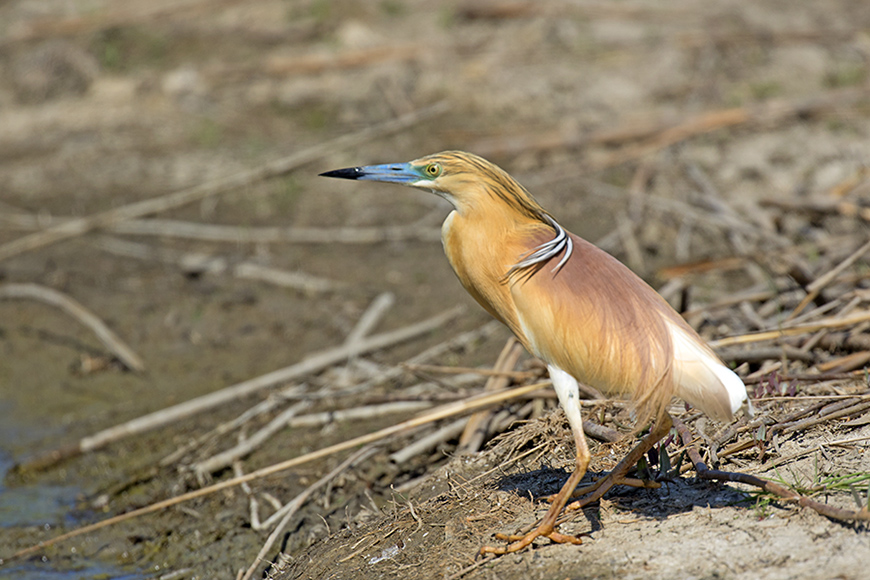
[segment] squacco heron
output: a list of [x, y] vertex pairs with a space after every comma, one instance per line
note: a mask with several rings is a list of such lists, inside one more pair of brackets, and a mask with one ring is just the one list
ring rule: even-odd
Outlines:
[[[504, 537], [513, 542], [502, 548], [484, 547], [482, 552], [505, 553], [523, 549], [539, 536], [553, 541], [579, 543], [578, 539], [555, 530], [562, 509], [577, 509], [597, 499], [620, 480], [641, 457], [669, 432], [672, 423], [666, 409], [675, 395], [716, 419], [727, 420], [748, 400], [744, 384], [660, 295], [615, 258], [565, 229], [511, 176], [490, 162], [467, 152], [447, 151], [408, 162], [341, 169], [321, 174], [327, 177], [395, 183], [431, 191], [454, 206], [442, 225], [443, 248], [452, 267], [467, 292], [491, 315], [506, 325], [530, 353], [544, 360], [562, 408], [567, 416], [576, 444], [576, 467], [537, 527], [525, 535]], [[589, 466], [590, 456], [581, 420], [578, 381], [608, 394], [630, 395], [636, 403], [639, 421], [654, 419], [654, 426], [638, 445], [585, 497], [565, 507]]]

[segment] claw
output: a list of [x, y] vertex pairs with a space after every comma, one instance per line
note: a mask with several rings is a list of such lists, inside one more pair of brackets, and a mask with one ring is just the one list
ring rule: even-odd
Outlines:
[[[636, 487], [660, 487], [659, 483], [623, 477], [629, 470], [658, 440], [662, 439], [672, 425], [669, 415], [665, 415], [664, 420], [658, 422], [655, 427], [609, 474], [590, 485], [575, 491], [577, 485], [585, 472], [588, 459], [583, 463], [578, 460], [578, 467], [557, 495], [551, 497], [552, 505], [539, 525], [533, 530], [523, 535], [508, 535], [496, 534], [496, 539], [513, 542], [503, 547], [483, 546], [479, 554], [492, 554], [501, 555], [519, 551], [527, 547], [538, 537], [545, 537], [556, 543], [569, 543], [577, 545], [583, 543], [580, 538], [559, 533], [555, 530], [560, 514], [582, 509], [598, 500], [616, 485], [628, 485]], [[584, 495], [579, 499], [566, 505], [569, 498]]]
[[519, 551], [530, 545], [533, 541], [539, 537], [544, 537], [555, 543], [567, 543], [577, 545], [584, 543], [581, 538], [574, 536], [560, 533], [554, 530], [547, 531], [541, 529], [542, 526], [524, 535], [515, 535], [495, 534], [496, 539], [503, 541], [511, 542], [508, 546], [500, 547], [495, 547], [485, 546], [481, 548], [480, 554], [496, 554], [501, 555]]

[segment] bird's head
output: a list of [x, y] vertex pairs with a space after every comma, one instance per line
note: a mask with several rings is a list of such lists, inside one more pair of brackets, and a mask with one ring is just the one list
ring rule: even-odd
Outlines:
[[446, 151], [422, 157], [413, 161], [339, 169], [319, 174], [326, 177], [394, 183], [431, 191], [448, 200], [459, 213], [466, 213], [476, 208], [486, 207], [487, 203], [506, 205], [533, 219], [542, 220], [546, 213], [526, 189], [499, 167], [474, 154], [458, 151]]

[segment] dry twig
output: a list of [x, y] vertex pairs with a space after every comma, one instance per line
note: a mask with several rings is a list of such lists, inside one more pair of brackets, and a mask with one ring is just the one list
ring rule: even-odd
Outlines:
[[445, 101], [366, 129], [334, 139], [250, 170], [160, 197], [145, 200], [66, 222], [26, 236], [0, 246], [0, 262], [10, 257], [131, 219], [164, 211], [231, 190], [247, 186], [255, 182], [280, 176], [336, 150], [351, 146], [398, 131], [445, 112], [447, 108]]
[[206, 476], [230, 465], [234, 462], [244, 457], [260, 446], [279, 430], [283, 428], [291, 418], [311, 407], [311, 402], [303, 400], [286, 409], [261, 429], [252, 435], [239, 442], [236, 446], [206, 460], [196, 463], [192, 467], [201, 481], [205, 481]]
[[73, 530], [19, 551], [6, 557], [0, 557], [0, 564], [24, 557], [64, 541], [117, 523], [162, 510], [175, 505], [284, 471], [293, 467], [362, 445], [368, 444], [419, 426], [521, 397], [549, 385], [548, 381], [492, 393], [485, 393], [439, 407], [421, 416], [396, 424], [373, 433], [366, 434], [316, 451], [263, 468], [249, 474], [224, 481], [165, 500]]
[[387, 311], [391, 308], [395, 301], [395, 295], [391, 292], [383, 292], [375, 298], [360, 318], [355, 326], [345, 339], [345, 344], [354, 344], [359, 342], [375, 328]]
[[56, 290], [36, 284], [26, 284], [9, 283], [0, 285], [0, 299], [31, 299], [43, 302], [59, 308], [90, 329], [105, 346], [130, 370], [141, 372], [145, 370], [145, 365], [141, 358], [121, 339], [95, 314], [70, 297]]
[[286, 410], [253, 435], [234, 447], [208, 459], [194, 465], [193, 469], [202, 477], [228, 466], [238, 459], [245, 456], [265, 442], [278, 431], [284, 428], [313, 427], [350, 420], [375, 418], [394, 413], [406, 413], [424, 410], [432, 406], [430, 401], [406, 401], [367, 406], [350, 409], [317, 413], [297, 417], [298, 412], [311, 406], [309, 401], [302, 401]]
[[238, 0], [187, 0], [183, 2], [145, 4], [140, 6], [122, 4], [106, 11], [88, 11], [84, 14], [66, 15], [60, 18], [48, 16], [31, 18], [26, 25], [19, 27], [0, 41], [0, 46], [6, 47], [16, 43], [26, 42], [46, 38], [53, 38], [94, 32], [108, 28], [145, 24], [161, 18], [175, 17], [184, 12], [208, 10], [213, 11], [220, 5], [235, 4]]
[[259, 529], [264, 529], [273, 524], [275, 519], [281, 518], [242, 578], [242, 580], [249, 580], [266, 556], [291, 519], [314, 492], [328, 483], [355, 464], [365, 460], [377, 450], [377, 446], [372, 444], [365, 447], [353, 454], [331, 471], [306, 489], [290, 502], [275, 512]]
[[377, 350], [418, 337], [442, 325], [457, 316], [462, 308], [453, 308], [434, 317], [398, 330], [375, 335], [357, 344], [339, 346], [316, 353], [295, 364], [165, 409], [160, 410], [104, 430], [82, 439], [78, 443], [45, 453], [19, 466], [19, 470], [41, 469], [67, 458], [89, 452], [124, 438], [163, 426], [272, 386], [320, 371], [349, 357]]
[[413, 458], [434, 448], [440, 443], [457, 437], [462, 433], [469, 421], [469, 418], [462, 418], [448, 424], [426, 436], [419, 438], [409, 445], [391, 454], [389, 458], [392, 463], [399, 465], [404, 464]]
[[[115, 234], [172, 238], [240, 244], [251, 243], [332, 244], [362, 245], [401, 241], [441, 242], [441, 233], [439, 228], [425, 226], [419, 222], [429, 220], [427, 216], [415, 223], [401, 226], [367, 227], [338, 227], [334, 228], [314, 227], [241, 226], [221, 224], [207, 224], [167, 219], [132, 219], [108, 225], [103, 229]], [[17, 211], [10, 214], [0, 214], [0, 222], [4, 229], [29, 231], [40, 230], [69, 223], [79, 218], [39, 216]]]
[[416, 240], [430, 242], [440, 242], [441, 236], [440, 229], [413, 224], [402, 226], [321, 228], [313, 227], [254, 227], [213, 224], [203, 224], [173, 220], [146, 219], [148, 220], [133, 220], [116, 224], [109, 228], [113, 233], [130, 235], [155, 236], [232, 243], [282, 243], [305, 244], [372, 244], [397, 241]]
[[258, 403], [234, 419], [222, 423], [208, 432], [179, 447], [160, 461], [161, 466], [171, 465], [193, 450], [200, 447], [206, 442], [217, 438], [245, 424], [253, 418], [271, 411], [280, 405], [283, 401], [297, 396], [305, 391], [304, 385], [293, 385]]
[[797, 316], [804, 308], [818, 296], [820, 292], [836, 278], [841, 273], [864, 255], [868, 251], [870, 251], [870, 241], [868, 241], [844, 260], [825, 274], [817, 279], [807, 286], [807, 295], [793, 311], [786, 320], [790, 320]]
[[146, 260], [153, 260], [176, 266], [187, 275], [212, 274], [221, 274], [230, 271], [236, 278], [263, 281], [278, 286], [292, 288], [309, 295], [333, 291], [341, 287], [341, 283], [300, 272], [290, 272], [269, 267], [245, 260], [231, 268], [229, 262], [226, 258], [198, 252], [179, 251], [171, 248], [156, 248], [143, 244], [120, 239], [110, 236], [100, 236], [92, 242], [99, 248], [112, 254]]
[[541, 372], [532, 371], [498, 370], [494, 368], [485, 368], [420, 364], [405, 363], [401, 366], [411, 372], [432, 373], [437, 373], [449, 375], [454, 375], [475, 374], [488, 377], [506, 377], [518, 382], [528, 379], [541, 376]]
[[833, 317], [814, 322], [781, 329], [740, 335], [709, 341], [710, 347], [717, 348], [740, 344], [745, 344], [770, 340], [791, 336], [797, 336], [814, 332], [819, 330], [848, 327], [870, 320], [870, 311], [862, 310], [844, 318]]
[[[585, 163], [589, 168], [597, 171], [623, 163], [640, 159], [662, 149], [691, 138], [718, 130], [752, 123], [769, 126], [789, 120], [819, 114], [857, 102], [867, 95], [867, 87], [852, 87], [844, 89], [826, 92], [816, 97], [792, 100], [770, 100], [750, 106], [715, 110], [698, 113], [675, 122], [666, 119], [652, 120], [642, 124], [634, 120], [624, 126], [591, 133], [561, 128], [547, 132], [522, 135], [499, 136], [475, 143], [473, 149], [485, 157], [514, 155], [568, 148], [574, 149], [596, 145], [624, 145], [619, 149], [597, 160]], [[576, 173], [576, 161], [573, 166]]]
[[263, 281], [278, 286], [296, 289], [308, 295], [312, 295], [320, 293], [333, 291], [343, 286], [343, 284], [301, 272], [290, 272], [245, 261], [233, 267], [233, 274], [236, 278]]
[[[473, 453], [479, 450], [484, 441], [487, 431], [487, 426], [493, 415], [490, 411], [479, 411], [470, 417], [460, 438], [457, 452]], [[514, 337], [510, 337], [506, 342], [493, 368], [496, 371], [512, 371], [524, 349]], [[504, 376], [490, 376], [485, 384], [484, 391], [491, 391], [503, 389], [509, 385], [510, 379]]]
[[743, 483], [772, 494], [790, 503], [796, 503], [802, 507], [807, 507], [824, 516], [841, 521], [870, 521], [870, 511], [865, 507], [859, 510], [848, 510], [839, 508], [813, 500], [774, 482], [753, 475], [709, 469], [703, 461], [698, 451], [693, 444], [693, 437], [684, 423], [675, 417], [673, 421], [697, 474], [700, 479]]
[[265, 65], [265, 71], [269, 74], [282, 77], [297, 74], [314, 74], [329, 70], [342, 70], [370, 66], [377, 63], [414, 60], [423, 52], [421, 44], [407, 44], [391, 46], [379, 46], [368, 48], [362, 48], [356, 47], [338, 54], [318, 54], [283, 56], [272, 56]]

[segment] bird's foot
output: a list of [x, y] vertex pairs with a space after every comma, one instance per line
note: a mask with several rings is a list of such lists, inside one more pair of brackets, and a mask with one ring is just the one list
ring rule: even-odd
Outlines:
[[483, 546], [480, 551], [480, 555], [489, 554], [501, 555], [520, 551], [527, 547], [536, 539], [540, 537], [544, 537], [555, 543], [568, 543], [578, 545], [582, 544], [582, 539], [578, 537], [557, 532], [552, 525], [542, 524], [524, 535], [516, 535], [496, 534], [495, 537], [499, 540], [510, 542], [507, 546], [497, 547]]
[[[499, 547], [483, 546], [479, 554], [494, 554], [501, 555], [519, 551], [531, 545], [535, 539], [541, 537], [546, 538], [555, 543], [568, 543], [578, 545], [582, 544], [582, 539], [575, 536], [563, 534], [555, 530], [556, 524], [563, 521], [564, 516], [556, 520], [555, 515], [551, 512], [537, 528], [524, 534], [509, 535], [505, 534], [496, 534], [495, 538], [502, 541], [510, 542], [507, 546]], [[599, 499], [613, 487], [617, 485], [645, 488], [658, 488], [662, 486], [657, 482], [623, 477], [613, 474], [608, 474], [589, 485], [576, 489], [571, 496], [581, 498], [567, 505], [561, 513], [565, 513], [582, 509]], [[546, 499], [552, 502], [558, 502], [560, 493]]]

